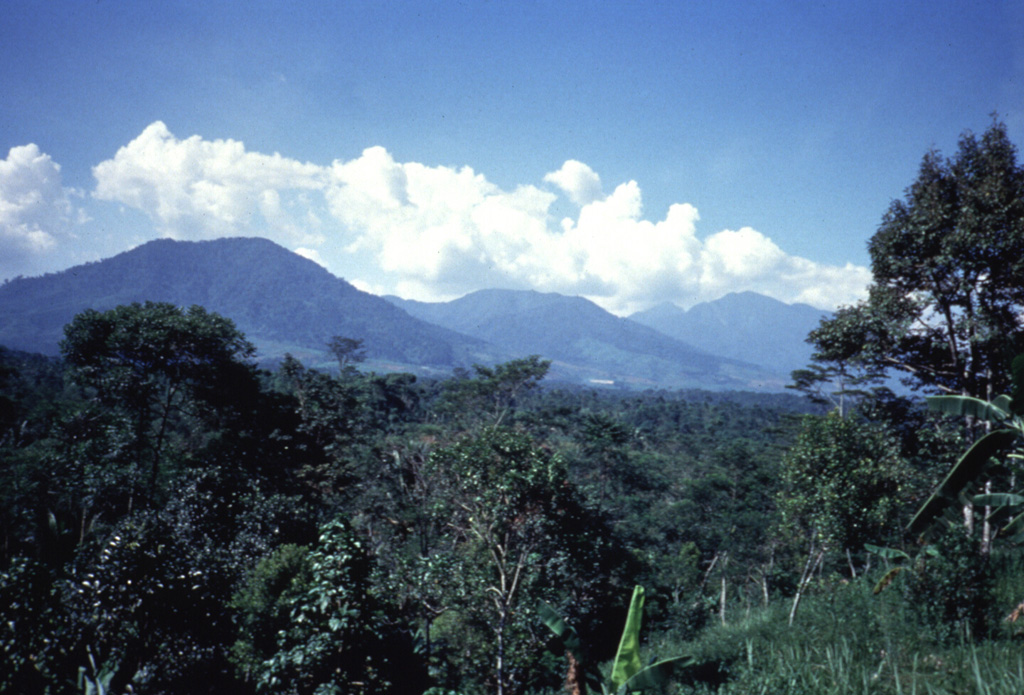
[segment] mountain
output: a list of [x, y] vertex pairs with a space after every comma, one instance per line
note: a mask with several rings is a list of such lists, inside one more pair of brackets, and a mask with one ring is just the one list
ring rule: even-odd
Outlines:
[[418, 318], [485, 341], [517, 355], [538, 354], [553, 361], [552, 376], [577, 381], [610, 381], [645, 387], [665, 386], [683, 388], [730, 389], [781, 388], [785, 381], [769, 370], [711, 354], [628, 319], [616, 317], [586, 299], [533, 291], [483, 290], [449, 302], [425, 303], [391, 297], [386, 298]]
[[262, 238], [232, 238], [198, 242], [184, 242], [165, 239], [153, 241], [112, 258], [40, 277], [13, 280], [0, 287], [0, 345], [45, 354], [56, 354], [64, 325], [86, 307], [104, 311], [120, 304], [150, 300], [185, 306], [196, 304], [232, 319], [258, 349], [262, 358], [274, 358], [289, 352], [306, 360], [324, 359], [326, 342], [335, 335], [364, 339], [368, 355], [383, 368], [416, 365], [443, 368], [499, 360], [507, 356], [486, 343], [416, 319], [379, 297], [363, 292], [309, 260]]
[[426, 303], [374, 296], [361, 291], [316, 264], [269, 241], [256, 238], [232, 238], [201, 242], [153, 241], [108, 259], [35, 278], [20, 278], [0, 285], [0, 346], [56, 355], [64, 325], [85, 308], [104, 310], [130, 302], [161, 301], [183, 306], [199, 305], [230, 318], [257, 347], [261, 360], [273, 361], [289, 352], [312, 366], [330, 366], [325, 344], [333, 335], [364, 339], [371, 369], [446, 374], [454, 367], [493, 363], [534, 353], [552, 361], [551, 378], [580, 383], [607, 383], [644, 388], [698, 388], [718, 390], [779, 390], [786, 382], [794, 344], [809, 352], [800, 342], [821, 313], [808, 307], [792, 307], [752, 294], [736, 295], [684, 311], [673, 306], [658, 307], [631, 320], [614, 316], [584, 298], [525, 291], [483, 290], [447, 303]]
[[752, 292], [731, 293], [717, 300], [695, 305], [687, 311], [673, 304], [665, 303], [632, 315], [630, 319], [710, 353], [755, 364], [774, 372], [787, 375], [792, 371], [808, 364], [813, 349], [805, 341], [808, 334], [829, 312], [803, 304], [789, 304]]

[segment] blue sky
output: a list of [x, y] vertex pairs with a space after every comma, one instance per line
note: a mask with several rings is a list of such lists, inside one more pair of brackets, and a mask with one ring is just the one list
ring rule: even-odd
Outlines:
[[161, 236], [198, 240], [233, 235], [267, 236], [368, 290], [430, 300], [451, 298], [484, 287], [528, 288], [587, 296], [621, 314], [668, 300], [686, 306], [733, 291], [751, 290], [827, 308], [857, 299], [869, 278], [866, 246], [888, 204], [912, 182], [923, 154], [933, 146], [951, 155], [961, 131], [984, 131], [995, 111], [1018, 145], [1024, 141], [1024, 2], [693, 3], [373, 2], [328, 3], [36, 2], [6, 1], [0, 13], [0, 278], [37, 274], [108, 256]]

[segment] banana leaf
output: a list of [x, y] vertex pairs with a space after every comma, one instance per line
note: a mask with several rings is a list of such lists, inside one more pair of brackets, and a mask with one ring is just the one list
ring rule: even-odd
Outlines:
[[643, 668], [631, 677], [616, 691], [616, 695], [624, 695], [659, 687], [665, 683], [673, 674], [677, 667], [681, 665], [689, 666], [696, 662], [693, 657], [685, 656], [680, 656], [662, 660]]
[[904, 566], [897, 566], [887, 571], [877, 583], [873, 589], [873, 594], [879, 594], [893, 582], [898, 574], [906, 569]]
[[[992, 432], [979, 439], [959, 460], [936, 490], [914, 516], [908, 527], [911, 532], [917, 534], [930, 530], [933, 521], [947, 509], [958, 497], [965, 487], [977, 479], [985, 469], [994, 455], [1011, 446], [1020, 434], [1016, 430], [1002, 429]], [[945, 399], [954, 398], [962, 400], [962, 397], [935, 397]], [[934, 400], [929, 398], [929, 405]]]
[[1010, 493], [988, 493], [975, 495], [971, 498], [971, 502], [976, 506], [1002, 507], [1017, 506], [1024, 504], [1024, 496]]
[[876, 545], [865, 543], [864, 548], [871, 553], [879, 556], [886, 560], [899, 559], [909, 560], [910, 556], [902, 550], [892, 548], [876, 546]]
[[643, 668], [639, 652], [639, 634], [641, 625], [645, 592], [642, 586], [637, 585], [634, 590], [617, 654], [615, 658], [611, 675], [612, 692], [619, 692], [626, 683]]
[[999, 532], [1000, 536], [1011, 538], [1014, 542], [1018, 542], [1024, 539], [1024, 512], [1015, 517], [1002, 528]]
[[988, 422], [1002, 422], [1011, 416], [1009, 409], [1009, 399], [1002, 396], [991, 402], [968, 396], [934, 396], [926, 399], [930, 411], [960, 417], [967, 416]]
[[[538, 612], [544, 623], [583, 666], [583, 691], [603, 692], [607, 695], [623, 695], [658, 687], [665, 683], [679, 667], [689, 668], [695, 665], [694, 658], [687, 656], [673, 657], [659, 661], [644, 667], [639, 657], [639, 639], [645, 594], [642, 586], [636, 586], [630, 604], [618, 651], [612, 669], [611, 680], [606, 684], [600, 682], [600, 672], [584, 659], [582, 643], [577, 632], [549, 604], [541, 603]], [[693, 673], [689, 680], [693, 680], [698, 675]]]
[[577, 660], [583, 661], [581, 650], [581, 640], [575, 629], [570, 625], [546, 602], [542, 602], [539, 607], [538, 612], [545, 625], [560, 639], [565, 648], [572, 652]]

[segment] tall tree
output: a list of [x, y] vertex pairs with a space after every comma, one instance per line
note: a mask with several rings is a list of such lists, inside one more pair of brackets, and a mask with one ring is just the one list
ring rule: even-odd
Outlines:
[[445, 382], [441, 400], [440, 409], [455, 414], [455, 419], [493, 426], [501, 425], [515, 410], [519, 398], [525, 393], [536, 388], [546, 375], [551, 364], [550, 360], [543, 360], [536, 354], [490, 367], [474, 364], [475, 379], [464, 370], [457, 370], [456, 378]]
[[568, 477], [560, 457], [534, 444], [527, 434], [494, 426], [432, 453], [426, 471], [437, 479], [438, 496], [433, 512], [446, 524], [456, 566], [461, 573], [461, 585], [450, 603], [461, 619], [459, 633], [450, 638], [467, 640], [465, 650], [476, 652], [475, 666], [500, 695], [522, 692], [532, 677], [530, 655], [541, 647], [533, 628], [537, 621], [534, 612], [539, 599], [549, 600], [579, 617], [608, 596], [608, 577], [616, 571], [603, 519], [586, 508]]
[[907, 477], [907, 464], [900, 455], [898, 441], [878, 425], [842, 417], [834, 411], [825, 417], [807, 416], [796, 442], [783, 458], [780, 476], [782, 487], [777, 496], [781, 535], [795, 546], [806, 544], [806, 557], [790, 615], [792, 622], [801, 598], [817, 568], [823, 564], [831, 552], [844, 557], [851, 575], [856, 576], [857, 570], [854, 556], [867, 541], [879, 542], [892, 533], [891, 517], [899, 508], [901, 484]]
[[[996, 121], [979, 137], [968, 131], [961, 136], [957, 153], [949, 160], [936, 151], [925, 154], [918, 176], [901, 199], [892, 202], [869, 246], [873, 277], [868, 300], [825, 321], [812, 340], [819, 351], [834, 359], [864, 362], [902, 372], [911, 387], [989, 399], [1006, 388], [1009, 362], [1024, 346], [1024, 222], [1024, 173], [1003, 123]], [[858, 335], [858, 340], [840, 340], [837, 334]], [[849, 322], [851, 312], [858, 312], [861, 320]]]
[[356, 364], [361, 363], [367, 358], [363, 340], [339, 336], [334, 336], [326, 345], [338, 363], [340, 374], [344, 376], [354, 373]]
[[[258, 666], [259, 692], [305, 695], [343, 692], [364, 695], [387, 692], [420, 692], [424, 684], [396, 683], [396, 678], [410, 677], [408, 661], [400, 663], [403, 656], [389, 650], [384, 640], [375, 599], [370, 592], [371, 558], [344, 518], [339, 517], [322, 525], [318, 543], [304, 557], [304, 566], [293, 571], [292, 590], [279, 597], [290, 610], [290, 619], [278, 635], [278, 651]], [[389, 661], [397, 662], [397, 668], [389, 668]]]
[[66, 327], [61, 350], [73, 380], [86, 388], [101, 408], [124, 415], [131, 429], [130, 446], [135, 463], [148, 469], [149, 489], [155, 489], [166, 449], [175, 427], [190, 420], [214, 427], [229, 422], [242, 404], [255, 402], [260, 387], [250, 360], [256, 350], [230, 320], [196, 306], [185, 309], [169, 304], [148, 302], [121, 306], [106, 312], [88, 310], [78, 315]]
[[885, 377], [884, 366], [877, 363], [864, 353], [864, 346], [876, 344], [880, 326], [867, 306], [842, 307], [808, 334], [807, 341], [815, 346], [809, 367], [792, 371], [793, 384], [787, 387], [802, 392], [817, 404], [831, 407], [843, 416], [855, 405], [877, 393]]

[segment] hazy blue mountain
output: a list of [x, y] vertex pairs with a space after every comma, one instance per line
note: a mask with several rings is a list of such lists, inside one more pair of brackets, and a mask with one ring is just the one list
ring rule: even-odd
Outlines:
[[710, 353], [759, 365], [772, 371], [785, 374], [808, 364], [812, 349], [805, 341], [806, 336], [829, 312], [803, 304], [789, 304], [752, 292], [731, 293], [717, 300], [698, 304], [686, 310], [670, 303], [663, 303], [648, 310], [631, 315], [630, 319]]
[[768, 370], [709, 353], [630, 320], [614, 316], [586, 299], [532, 291], [482, 290], [450, 302], [424, 303], [392, 297], [387, 298], [417, 318], [481, 339], [518, 355], [539, 354], [553, 361], [552, 376], [582, 380], [608, 380], [639, 386], [660, 386], [724, 389], [778, 388], [785, 382]]
[[322, 357], [326, 342], [335, 335], [364, 339], [370, 359], [407, 365], [424, 365], [444, 368], [504, 358], [504, 354], [480, 341], [416, 319], [379, 297], [362, 292], [317, 264], [263, 238], [233, 238], [199, 242], [182, 242], [165, 239], [153, 241], [109, 259], [41, 277], [15, 280], [0, 286], [0, 344], [13, 348], [56, 355], [63, 326], [77, 313], [87, 308], [105, 310], [121, 304], [151, 300], [186, 306], [196, 304], [230, 318], [259, 348], [261, 356], [271, 358], [288, 352], [314, 362]]
[[[809, 328], [796, 330], [787, 311], [797, 310], [821, 314], [809, 307], [778, 309], [787, 306], [752, 294], [727, 298], [683, 312], [675, 307], [657, 307], [638, 318], [667, 323], [653, 327], [612, 315], [586, 299], [525, 291], [484, 290], [451, 302], [433, 304], [378, 297], [360, 291], [313, 262], [261, 238], [235, 238], [201, 242], [155, 241], [102, 261], [35, 278], [20, 278], [0, 285], [0, 346], [56, 355], [64, 324], [85, 308], [103, 310], [129, 302], [163, 301], [185, 306], [196, 304], [228, 317], [256, 344], [264, 360], [290, 352], [312, 366], [326, 364], [325, 343], [334, 335], [364, 339], [373, 368], [448, 373], [452, 367], [499, 361], [535, 353], [553, 361], [551, 378], [577, 382], [607, 382], [636, 387], [697, 388], [721, 390], [778, 390], [785, 384], [789, 369], [776, 368], [786, 360], [764, 360], [765, 353], [790, 355], [790, 343], [798, 343]], [[746, 342], [758, 344], [746, 352], [739, 348]], [[765, 329], [766, 316], [776, 316]]]

